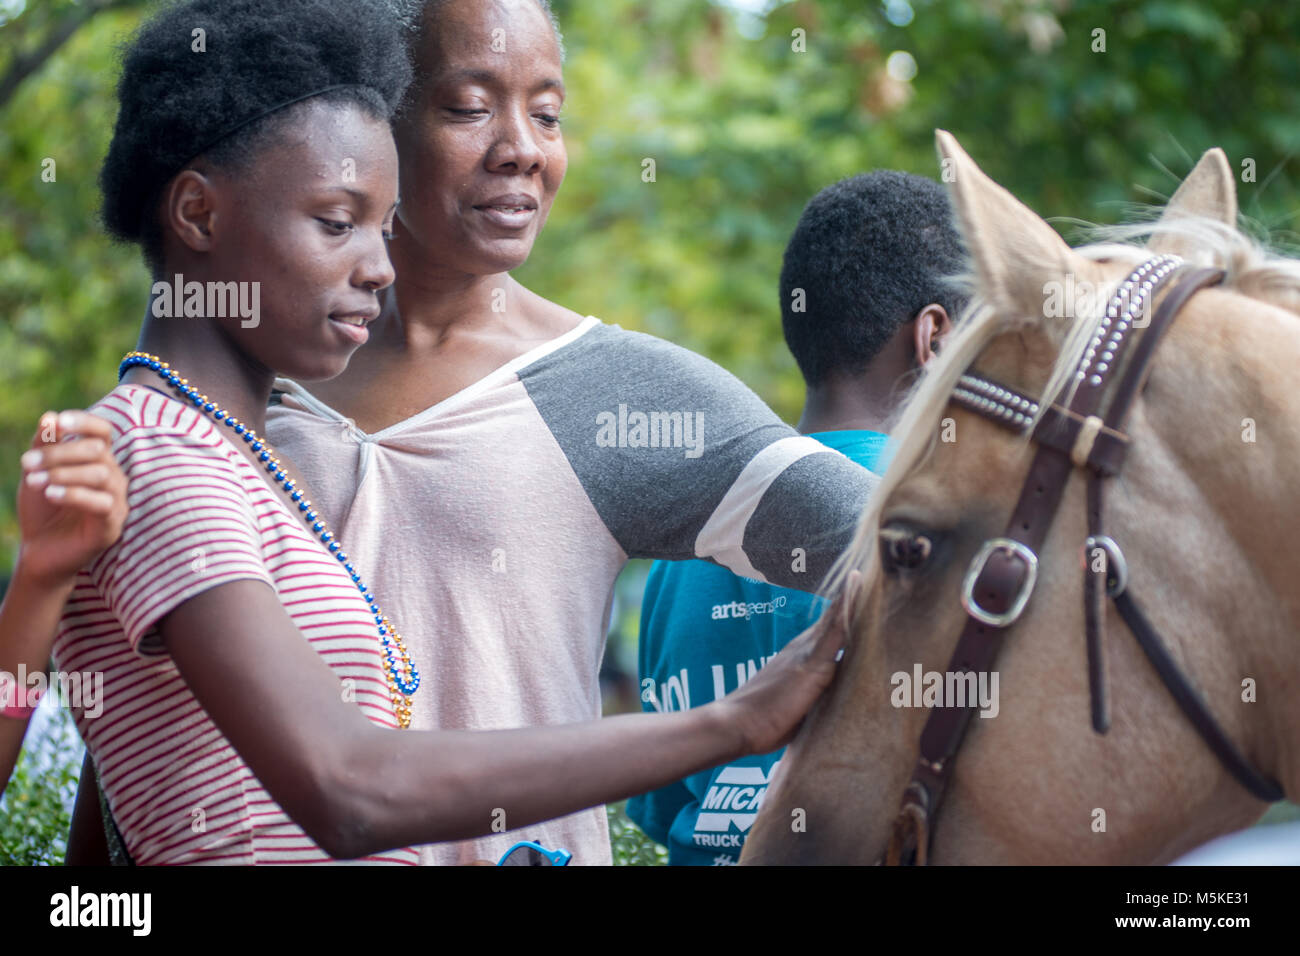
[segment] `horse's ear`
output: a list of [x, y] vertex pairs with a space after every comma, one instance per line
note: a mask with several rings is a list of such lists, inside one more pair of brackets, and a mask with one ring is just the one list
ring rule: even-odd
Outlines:
[[990, 302], [1028, 314], [1041, 315], [1044, 307], [1044, 283], [1079, 268], [1080, 259], [1048, 224], [983, 172], [947, 131], [935, 130], [943, 181], [948, 182], [957, 222], [974, 265], [979, 286]]
[[1196, 246], [1196, 242], [1173, 231], [1161, 230], [1178, 218], [1190, 216], [1207, 218], [1232, 227], [1236, 226], [1238, 208], [1235, 181], [1226, 156], [1222, 149], [1216, 147], [1207, 151], [1175, 192], [1166, 206], [1148, 245], [1150, 252], [1162, 254], [1175, 254], [1188, 258]]

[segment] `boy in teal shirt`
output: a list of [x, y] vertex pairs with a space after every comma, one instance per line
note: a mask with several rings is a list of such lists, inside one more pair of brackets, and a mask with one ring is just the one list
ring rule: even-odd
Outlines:
[[[943, 188], [929, 179], [892, 171], [879, 171], [850, 178], [821, 191], [806, 207], [786, 250], [780, 281], [784, 334], [808, 387], [799, 430], [874, 472], [884, 472], [888, 440], [882, 428], [905, 389], [900, 381], [934, 354], [960, 306], [960, 294], [944, 279], [962, 269], [963, 253]], [[821, 614], [822, 598], [734, 574], [707, 560], [652, 564], [643, 598], [639, 658], [643, 709], [668, 711], [700, 706], [736, 689]], [[629, 801], [626, 812], [648, 835], [668, 847], [670, 865], [730, 865], [736, 863], [781, 755], [779, 751], [714, 768]]]

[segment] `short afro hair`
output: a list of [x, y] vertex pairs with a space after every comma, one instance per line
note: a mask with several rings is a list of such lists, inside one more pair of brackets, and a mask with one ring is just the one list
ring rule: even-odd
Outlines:
[[[389, 0], [390, 6], [408, 32], [408, 41], [413, 43], [423, 27], [424, 19], [427, 13], [434, 12], [447, 4], [450, 0]], [[565, 57], [565, 48], [558, 18], [553, 9], [551, 0], [533, 0], [550, 22], [560, 48], [561, 62]]]
[[944, 189], [931, 179], [897, 171], [880, 170], [848, 178], [822, 190], [806, 205], [785, 252], [780, 281], [783, 326], [786, 342], [809, 386], [820, 386], [833, 374], [860, 375], [902, 326], [930, 303], [940, 304], [955, 318], [964, 298], [950, 278], [965, 268], [965, 254]]
[[386, 5], [370, 0], [187, 0], [167, 3], [140, 28], [125, 51], [118, 88], [119, 110], [112, 140], [100, 173], [104, 224], [113, 238], [140, 244], [150, 265], [157, 271], [162, 237], [155, 211], [165, 185], [192, 160], [202, 155], [220, 167], [232, 167], [249, 159], [263, 143], [299, 113], [295, 106], [318, 99], [355, 104], [377, 119], [389, 122], [412, 76], [399, 22]]

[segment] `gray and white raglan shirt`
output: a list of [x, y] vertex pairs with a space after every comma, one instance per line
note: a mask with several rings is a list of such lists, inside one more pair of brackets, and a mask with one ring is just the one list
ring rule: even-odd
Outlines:
[[[413, 701], [413, 728], [492, 729], [593, 720], [601, 714], [599, 674], [617, 575], [628, 558], [708, 559], [750, 578], [812, 591], [849, 541], [876, 477], [850, 460], [786, 425], [747, 387], [715, 363], [669, 342], [587, 318], [575, 328], [514, 360], [440, 403], [371, 435], [288, 379], [276, 380], [279, 402], [268, 409], [267, 436], [304, 474], [310, 494], [406, 643], [423, 680]], [[609, 864], [610, 851], [603, 807], [516, 831], [506, 808], [484, 807], [484, 830], [507, 827], [489, 838], [421, 848], [421, 862], [449, 864], [496, 858], [518, 838], [571, 850], [575, 864]]]

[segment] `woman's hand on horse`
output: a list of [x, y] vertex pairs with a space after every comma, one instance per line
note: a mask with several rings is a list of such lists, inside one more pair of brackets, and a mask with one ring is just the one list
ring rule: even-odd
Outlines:
[[841, 650], [846, 646], [851, 605], [861, 585], [861, 573], [854, 571], [849, 574], [844, 588], [834, 602], [812, 626], [792, 641], [751, 679], [719, 702], [719, 706], [727, 708], [727, 716], [742, 733], [747, 753], [766, 753], [782, 747], [792, 739], [804, 716], [831, 682]]

